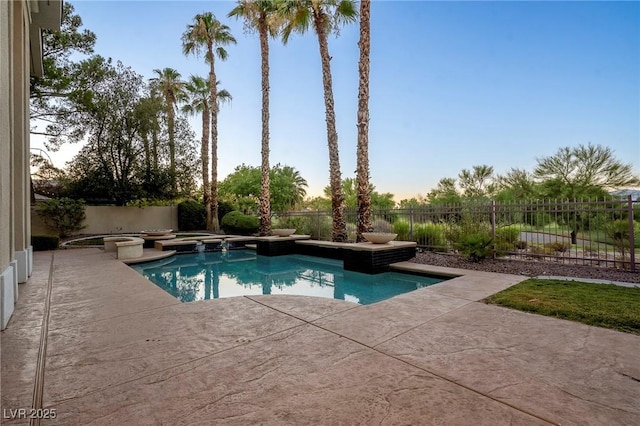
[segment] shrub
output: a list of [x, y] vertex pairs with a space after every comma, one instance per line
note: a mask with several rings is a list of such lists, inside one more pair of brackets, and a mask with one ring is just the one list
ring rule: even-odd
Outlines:
[[272, 220], [272, 227], [283, 228], [295, 228], [297, 234], [309, 235], [314, 239], [331, 239], [332, 221], [330, 217], [325, 215], [313, 215], [293, 216], [288, 216], [274, 217]]
[[424, 245], [428, 247], [444, 247], [446, 243], [444, 236], [444, 228], [442, 225], [433, 223], [419, 223], [414, 225], [413, 235], [416, 242], [420, 245]]
[[497, 228], [495, 232], [496, 232], [496, 240], [507, 243], [514, 245], [519, 239], [520, 237], [520, 228], [517, 226], [504, 226], [506, 227]]
[[570, 246], [568, 243], [560, 241], [556, 241], [552, 243], [549, 243], [545, 245], [550, 251], [558, 253], [563, 253], [569, 250]]
[[180, 231], [187, 231], [202, 230], [206, 229], [206, 214], [204, 204], [193, 200], [187, 200], [178, 204], [178, 226]]
[[[629, 230], [629, 224], [628, 219], [619, 219], [605, 225], [604, 229], [607, 235], [613, 242], [613, 244], [619, 253], [624, 257], [625, 253], [629, 251], [629, 239], [630, 235]], [[634, 222], [634, 235], [640, 235], [640, 225], [638, 222]]]
[[68, 198], [59, 198], [57, 199], [50, 199], [37, 204], [36, 208], [38, 213], [43, 219], [46, 225], [57, 232], [60, 237], [67, 237], [74, 232], [84, 228], [82, 224], [86, 217], [85, 210], [85, 203], [83, 199], [76, 200]]
[[464, 235], [455, 246], [458, 251], [473, 262], [478, 262], [484, 259], [492, 253], [492, 238], [487, 232], [477, 232], [470, 234]]
[[515, 247], [520, 250], [524, 250], [526, 249], [528, 245], [527, 241], [519, 240], [514, 243]]
[[445, 239], [455, 246], [458, 243], [463, 241], [466, 236], [476, 234], [484, 234], [490, 236], [491, 234], [491, 225], [487, 222], [476, 220], [472, 217], [466, 216], [456, 223], [452, 223], [444, 229], [444, 233]]
[[349, 241], [355, 241], [357, 236], [357, 227], [355, 223], [347, 222], [346, 225], [347, 237]]
[[226, 233], [231, 234], [250, 235], [256, 233], [259, 227], [259, 221], [258, 217], [246, 215], [238, 211], [233, 211], [226, 214], [222, 219], [221, 227]]
[[387, 221], [383, 219], [377, 219], [372, 221], [371, 226], [374, 232], [389, 233], [394, 232], [394, 226], [390, 223]]
[[39, 251], [56, 250], [59, 246], [60, 239], [58, 236], [44, 235], [32, 235], [31, 239], [31, 243], [34, 251]]
[[404, 219], [399, 219], [394, 222], [393, 227], [393, 233], [398, 233], [397, 240], [410, 240], [410, 222]]

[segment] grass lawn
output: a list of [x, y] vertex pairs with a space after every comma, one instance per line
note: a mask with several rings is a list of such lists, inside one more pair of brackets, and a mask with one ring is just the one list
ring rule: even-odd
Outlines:
[[640, 335], [640, 288], [633, 288], [617, 286], [608, 284], [596, 284], [573, 281], [550, 280], [544, 279], [529, 279], [492, 296], [484, 300], [486, 303], [495, 304], [523, 311], [575, 321], [590, 325], [615, 329]]

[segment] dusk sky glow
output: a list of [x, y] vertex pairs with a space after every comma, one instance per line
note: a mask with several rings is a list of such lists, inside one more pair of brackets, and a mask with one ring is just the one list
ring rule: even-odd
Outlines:
[[[442, 177], [454, 177], [464, 168], [486, 163], [502, 174], [513, 166], [532, 171], [538, 157], [553, 155], [560, 147], [591, 143], [611, 147], [617, 158], [633, 165], [635, 174], [640, 172], [640, 2], [482, 2], [373, 1], [371, 18], [370, 155], [371, 180], [378, 191], [395, 193], [395, 201], [430, 191]], [[242, 22], [226, 17], [236, 3], [224, 1], [195, 2], [187, 1], [71, 1], [86, 27], [97, 34], [95, 53], [121, 61], [149, 79], [156, 68], [173, 67], [185, 78], [192, 74], [206, 76], [209, 68], [202, 58], [182, 56], [181, 35], [197, 13], [210, 11], [230, 27], [239, 44], [227, 48], [229, 59], [215, 64], [219, 81], [233, 95], [233, 104], [223, 106], [219, 118], [219, 177], [220, 181], [239, 164], [260, 165], [260, 55], [257, 35], [245, 33]], [[271, 162], [294, 166], [309, 183], [308, 195], [320, 195], [329, 180], [321, 70], [317, 39], [313, 33], [292, 36], [286, 47], [278, 40], [271, 40]], [[344, 178], [355, 176], [358, 41], [359, 25], [354, 23], [329, 39], [342, 173]], [[50, 154], [59, 167], [78, 149], [77, 145]], [[201, 130], [199, 117], [190, 119], [198, 141]], [[35, 138], [33, 147], [42, 147]]]

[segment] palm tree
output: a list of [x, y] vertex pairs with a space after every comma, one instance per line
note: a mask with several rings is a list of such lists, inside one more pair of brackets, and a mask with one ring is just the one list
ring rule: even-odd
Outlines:
[[175, 154], [175, 136], [174, 132], [175, 120], [175, 110], [176, 104], [183, 94], [183, 87], [184, 83], [180, 80], [181, 76], [179, 72], [172, 68], [165, 68], [161, 70], [155, 69], [152, 71], [157, 74], [157, 77], [152, 79], [157, 85], [164, 97], [167, 116], [167, 122], [169, 138], [170, 162], [170, 168], [172, 192], [175, 197], [177, 192], [176, 187]]
[[[192, 75], [185, 85], [186, 95], [186, 104], [182, 107], [182, 111], [191, 115], [202, 114], [202, 129], [201, 152], [203, 190], [203, 197], [206, 214], [206, 222], [207, 230], [212, 231], [211, 202], [211, 194], [209, 174], [209, 151], [210, 113], [210, 92], [209, 81], [199, 76]], [[230, 102], [232, 97], [228, 91], [224, 90], [217, 91], [218, 103], [226, 102]]]
[[279, 27], [278, 0], [239, 0], [237, 5], [228, 15], [229, 17], [244, 18], [246, 27], [256, 30], [259, 34], [261, 57], [262, 94], [262, 128], [261, 151], [261, 186], [259, 214], [260, 218], [259, 235], [265, 236], [270, 234], [271, 226], [270, 181], [269, 146], [269, 49], [268, 36], [276, 36]]
[[[223, 46], [236, 43], [235, 38], [231, 35], [229, 27], [219, 22], [211, 12], [195, 15], [193, 24], [187, 26], [187, 30], [182, 34], [183, 51], [185, 55], [196, 54], [205, 51], [205, 60], [210, 66], [209, 75], [210, 99], [218, 99], [215, 69], [215, 59], [216, 55], [221, 61], [227, 59], [228, 55]], [[211, 102], [211, 163], [212, 174], [211, 178], [212, 230], [219, 231], [218, 206], [217, 154], [218, 138], [218, 130], [217, 125], [218, 107], [217, 102]]]
[[371, 187], [369, 179], [368, 139], [369, 117], [369, 110], [368, 106], [369, 94], [370, 50], [370, 0], [360, 0], [360, 34], [359, 47], [360, 51], [359, 70], [358, 106], [357, 119], [358, 136], [357, 149], [357, 225], [356, 242], [366, 241], [361, 233], [371, 231]]
[[311, 25], [318, 37], [322, 68], [326, 121], [329, 154], [331, 198], [333, 223], [332, 240], [342, 242], [347, 240], [346, 223], [344, 217], [344, 199], [341, 187], [341, 176], [338, 145], [338, 137], [336, 129], [333, 92], [328, 45], [328, 34], [342, 25], [354, 21], [357, 16], [354, 0], [286, 0], [283, 5], [282, 11], [287, 20], [283, 30], [283, 40], [285, 44], [293, 30], [304, 34]]

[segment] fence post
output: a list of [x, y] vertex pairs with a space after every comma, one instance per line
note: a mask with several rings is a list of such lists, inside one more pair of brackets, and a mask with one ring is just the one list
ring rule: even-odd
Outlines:
[[630, 193], [628, 196], [628, 215], [629, 237], [630, 264], [631, 271], [636, 271], [635, 262], [635, 248], [634, 225], [634, 220], [633, 203], [632, 196]]
[[494, 260], [496, 257], [496, 244], [495, 240], [496, 234], [496, 203], [494, 199], [492, 199], [491, 202], [491, 221], [492, 243], [493, 248], [492, 252], [492, 256]]
[[410, 226], [409, 235], [409, 240], [411, 241], [415, 240], [413, 238], [413, 207], [411, 204], [409, 211]]

